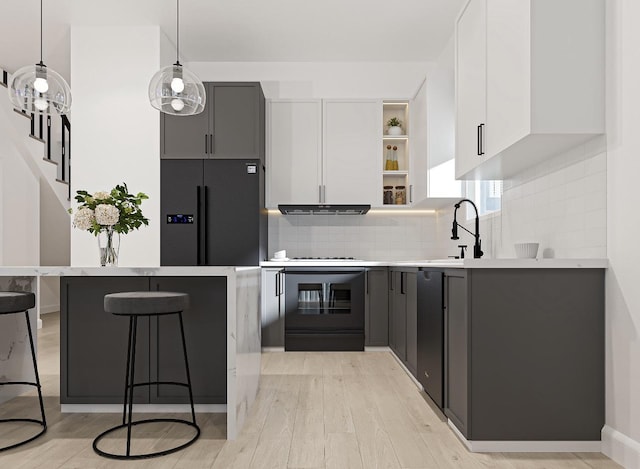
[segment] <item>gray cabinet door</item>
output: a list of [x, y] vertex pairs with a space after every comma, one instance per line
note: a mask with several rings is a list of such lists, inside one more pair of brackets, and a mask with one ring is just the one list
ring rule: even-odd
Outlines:
[[[62, 404], [122, 403], [125, 390], [126, 363], [128, 343], [129, 318], [105, 313], [103, 304], [105, 294], [132, 291], [147, 291], [149, 287], [149, 278], [131, 277], [61, 277], [61, 344], [66, 345], [61, 348], [61, 390], [60, 400]], [[137, 382], [149, 381], [149, 342], [148, 338], [149, 320], [143, 317], [138, 319], [135, 376]], [[139, 386], [134, 393], [134, 403], [145, 403], [149, 402], [149, 388]]]
[[469, 365], [468, 354], [469, 332], [467, 276], [464, 270], [458, 271], [447, 271], [445, 278], [445, 394], [445, 415], [450, 418], [464, 436], [468, 437], [468, 385]]
[[182, 159], [199, 159], [206, 158], [210, 152], [209, 109], [211, 105], [210, 98], [211, 96], [206, 85], [204, 90], [207, 90], [207, 101], [205, 109], [202, 113], [192, 116], [178, 116], [168, 115], [164, 113], [160, 113], [161, 137], [160, 152], [161, 158]]
[[264, 97], [259, 83], [210, 83], [208, 90], [213, 104], [210, 108], [211, 130], [213, 137], [211, 157], [218, 159], [232, 159], [236, 158], [245, 159], [249, 158], [264, 159]]
[[405, 278], [406, 326], [406, 363], [407, 367], [415, 377], [417, 374], [417, 274], [413, 272], [405, 272]]
[[388, 297], [389, 293], [388, 286], [389, 282], [388, 277], [389, 273], [387, 268], [371, 269], [367, 270], [366, 285], [365, 326], [365, 346], [387, 346], [389, 343], [389, 318]]
[[407, 355], [406, 342], [406, 275], [400, 271], [393, 271], [394, 280], [393, 307], [393, 316], [391, 319], [393, 330], [393, 339], [396, 355], [405, 363]]
[[261, 342], [263, 347], [284, 347], [284, 279], [282, 269], [263, 269], [262, 274], [262, 288], [261, 293], [262, 297], [261, 328], [262, 333]]
[[[182, 292], [190, 294], [190, 308], [183, 313], [183, 318], [194, 401], [201, 404], [226, 404], [226, 358], [227, 354], [226, 333], [226, 312], [227, 308], [226, 285], [226, 277], [159, 277], [151, 279], [151, 291], [174, 291]], [[150, 327], [150, 350], [157, 352], [151, 354], [150, 365], [151, 381], [163, 381], [186, 382], [186, 378], [178, 315], [169, 315], [152, 319]], [[158, 385], [151, 388], [151, 403], [188, 403], [188, 390], [182, 386]]]

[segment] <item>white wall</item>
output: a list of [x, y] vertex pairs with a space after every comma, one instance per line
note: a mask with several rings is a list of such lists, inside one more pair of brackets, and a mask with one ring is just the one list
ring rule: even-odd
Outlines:
[[[3, 133], [13, 128], [3, 122], [0, 126], [0, 265], [39, 265], [39, 239], [40, 235], [39, 218], [39, 180], [30, 170], [20, 154], [13, 145], [10, 137]], [[28, 133], [28, 121], [25, 119], [25, 139]], [[1, 109], [0, 113], [14, 111]], [[0, 88], [0, 92], [6, 92], [5, 88]]]
[[640, 295], [638, 270], [640, 221], [636, 208], [638, 197], [638, 177], [640, 173], [640, 93], [640, 32], [636, 22], [640, 15], [640, 3], [635, 0], [609, 0], [607, 4], [607, 134], [608, 138], [607, 183], [608, 208], [607, 221], [607, 246], [610, 263], [606, 278], [607, 325], [606, 344], [606, 426], [603, 434], [604, 452], [626, 468], [640, 468]]
[[[73, 163], [72, 194], [81, 188], [90, 192], [112, 189], [116, 184], [126, 182], [131, 193], [144, 192], [150, 196], [142, 205], [143, 214], [150, 220], [150, 225], [123, 236], [121, 240], [119, 266], [159, 266], [160, 165], [159, 158], [159, 112], [150, 107], [147, 92], [150, 79], [160, 67], [160, 31], [158, 26], [100, 27], [71, 26], [71, 80], [73, 84]], [[99, 264], [97, 241], [89, 232], [73, 229], [71, 235], [71, 266], [89, 266]]]

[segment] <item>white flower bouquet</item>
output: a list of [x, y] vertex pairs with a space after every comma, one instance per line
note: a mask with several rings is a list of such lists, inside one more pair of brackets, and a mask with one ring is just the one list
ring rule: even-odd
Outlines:
[[109, 227], [115, 232], [124, 234], [143, 225], [148, 225], [148, 219], [143, 216], [140, 206], [143, 200], [148, 199], [147, 195], [141, 192], [134, 195], [129, 193], [127, 186], [125, 183], [118, 185], [109, 192], [99, 191], [92, 194], [82, 190], [78, 191], [75, 198], [79, 205], [73, 217], [73, 226], [82, 230], [87, 230], [97, 236], [102, 229]]

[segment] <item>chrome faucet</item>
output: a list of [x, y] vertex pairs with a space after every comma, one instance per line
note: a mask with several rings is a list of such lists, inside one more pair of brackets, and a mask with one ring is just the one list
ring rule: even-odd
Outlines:
[[[457, 228], [459, 227], [466, 231], [473, 236], [474, 236], [475, 240], [473, 252], [473, 258], [482, 258], [483, 252], [481, 249], [481, 242], [479, 232], [479, 217], [477, 208], [473, 201], [466, 198], [461, 200], [455, 204], [454, 217], [452, 228], [452, 233], [451, 240], [459, 240]], [[466, 202], [470, 203], [473, 207], [475, 211], [475, 233], [473, 233], [457, 222], [457, 210], [459, 209], [462, 202]]]

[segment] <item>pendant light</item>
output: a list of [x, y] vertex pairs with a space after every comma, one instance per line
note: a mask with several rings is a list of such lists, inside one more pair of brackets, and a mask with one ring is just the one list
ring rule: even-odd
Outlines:
[[203, 83], [196, 75], [183, 67], [179, 60], [179, 0], [175, 0], [177, 4], [176, 27], [176, 63], [161, 69], [153, 76], [150, 82], [148, 92], [151, 105], [162, 112], [168, 114], [182, 116], [187, 116], [201, 113], [204, 109], [206, 101], [206, 95]]
[[62, 76], [47, 67], [43, 62], [43, 7], [42, 0], [40, 0], [40, 60], [38, 64], [22, 67], [13, 74], [8, 89], [10, 100], [16, 108], [25, 112], [52, 115], [64, 115], [70, 111], [71, 101], [71, 92], [69, 86]]

